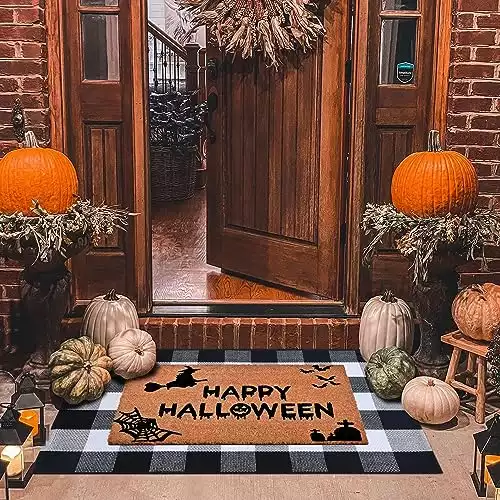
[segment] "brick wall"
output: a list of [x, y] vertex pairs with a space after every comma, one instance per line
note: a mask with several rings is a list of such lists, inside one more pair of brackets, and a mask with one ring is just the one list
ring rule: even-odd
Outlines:
[[454, 149], [468, 156], [475, 164], [480, 180], [480, 206], [491, 207], [496, 203], [500, 203], [500, 0], [455, 0], [453, 21], [451, 78], [450, 82], [447, 144], [450, 149]]
[[[47, 78], [47, 59], [46, 36], [44, 17], [44, 0], [0, 0], [0, 157], [17, 146], [10, 123], [12, 107], [15, 99], [19, 97], [25, 109], [28, 124], [41, 142], [48, 142], [49, 134], [49, 120]], [[19, 273], [15, 264], [0, 258], [0, 348], [9, 350], [15, 334], [19, 295], [18, 277]]]

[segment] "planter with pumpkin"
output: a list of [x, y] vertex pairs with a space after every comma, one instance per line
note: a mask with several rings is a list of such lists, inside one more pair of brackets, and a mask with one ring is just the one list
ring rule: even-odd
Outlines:
[[[128, 211], [104, 206], [94, 207], [90, 202], [77, 199], [78, 185], [76, 172], [70, 160], [63, 154], [52, 149], [39, 147], [33, 132], [26, 132], [23, 147], [10, 152], [0, 160], [0, 255], [19, 261], [25, 267], [21, 274], [21, 316], [24, 347], [35, 350], [24, 369], [35, 376], [39, 387], [48, 389], [50, 382], [49, 360], [51, 353], [59, 347], [61, 321], [68, 308], [71, 275], [66, 266], [66, 260], [84, 250], [103, 233], [110, 234], [117, 228], [124, 229], [128, 221]], [[22, 109], [17, 116], [21, 116], [17, 121], [22, 122]]]
[[[421, 336], [419, 348], [414, 356], [419, 373], [444, 379], [449, 361], [440, 340], [441, 335], [453, 328], [451, 305], [458, 291], [458, 281], [457, 266], [479, 254], [486, 244], [500, 245], [500, 210], [477, 209], [478, 181], [473, 165], [467, 158], [457, 152], [441, 150], [438, 131], [430, 131], [428, 151], [415, 153], [403, 160], [394, 173], [391, 189], [392, 204], [375, 205], [369, 204], [363, 215], [363, 228], [370, 240], [364, 252], [364, 260], [366, 264], [370, 263], [382, 241], [391, 236], [395, 241], [397, 250], [411, 261], [412, 288], [413, 302]], [[488, 265], [483, 257], [483, 269]]]

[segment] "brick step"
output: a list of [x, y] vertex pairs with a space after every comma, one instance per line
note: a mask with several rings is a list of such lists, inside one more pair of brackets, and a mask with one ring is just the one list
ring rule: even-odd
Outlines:
[[[297, 318], [256, 318], [178, 317], [148, 317], [140, 319], [141, 327], [150, 333], [159, 348], [166, 349], [353, 349], [358, 349], [359, 319]], [[68, 318], [63, 321], [63, 334], [65, 338], [79, 336], [82, 318]]]

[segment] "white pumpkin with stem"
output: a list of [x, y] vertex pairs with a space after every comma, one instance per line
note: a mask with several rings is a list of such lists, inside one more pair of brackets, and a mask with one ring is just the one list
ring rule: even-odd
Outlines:
[[445, 382], [435, 378], [424, 376], [420, 376], [407, 383], [402, 394], [402, 406], [409, 415], [420, 423], [437, 425], [446, 423], [453, 419], [458, 413], [460, 406], [460, 399], [455, 389]]
[[359, 342], [361, 354], [367, 362], [373, 353], [383, 348], [396, 346], [411, 354], [414, 335], [414, 324], [409, 306], [406, 302], [398, 298], [388, 289], [383, 295], [371, 298], [366, 304], [362, 312], [359, 334]]
[[82, 324], [81, 335], [89, 337], [93, 342], [107, 347], [110, 341], [119, 333], [130, 328], [139, 328], [139, 318], [135, 307], [131, 300], [122, 295], [118, 295], [113, 288], [105, 295], [97, 296], [90, 302], [85, 311]]
[[124, 331], [115, 336], [108, 345], [108, 355], [111, 359], [113, 363], [113, 370], [115, 374], [125, 379], [131, 379], [143, 376], [147, 374], [154, 368], [156, 361], [156, 345], [150, 334], [142, 330], [133, 328]]

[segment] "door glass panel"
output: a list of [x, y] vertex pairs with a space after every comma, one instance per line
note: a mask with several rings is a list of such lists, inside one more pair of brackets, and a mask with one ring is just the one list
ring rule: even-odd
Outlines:
[[414, 11], [418, 9], [418, 0], [382, 0], [382, 10], [389, 10], [393, 11], [395, 10]]
[[119, 45], [118, 14], [82, 14], [81, 20], [82, 28], [82, 45], [83, 57], [84, 79], [89, 80], [119, 80], [120, 73], [119, 69]]
[[415, 82], [415, 71], [416, 65], [415, 61], [417, 30], [417, 19], [383, 19], [381, 29], [380, 66], [379, 84], [410, 84]]
[[119, 0], [80, 0], [80, 5], [85, 6], [118, 6], [119, 2]]

